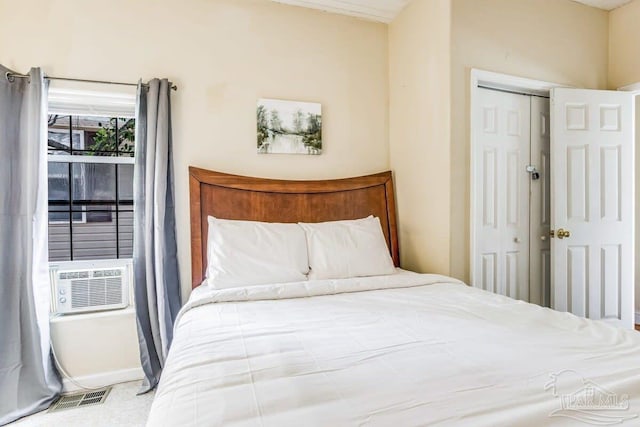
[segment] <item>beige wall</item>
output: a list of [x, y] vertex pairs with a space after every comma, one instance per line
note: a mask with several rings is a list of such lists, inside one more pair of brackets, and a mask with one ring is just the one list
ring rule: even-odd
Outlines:
[[[138, 1], [114, 0], [106, 8], [104, 2], [64, 0], [25, 0], [11, 3], [11, 13], [0, 15], [0, 63], [19, 71], [25, 71], [31, 66], [40, 66], [50, 75], [126, 81], [167, 76], [180, 87], [173, 100], [179, 256], [185, 293], [190, 289], [188, 166], [193, 165], [222, 171], [259, 176], [303, 179], [344, 177], [382, 171], [389, 168], [388, 116], [387, 25], [260, 0], [142, 0]], [[260, 96], [318, 102], [323, 106], [324, 155], [318, 156], [256, 155], [255, 118], [256, 101]]]
[[640, 1], [636, 0], [628, 4], [612, 11], [609, 15], [609, 76], [608, 80], [610, 89], [616, 89], [622, 86], [640, 82], [640, 25]]
[[475, 68], [585, 88], [607, 88], [608, 28], [608, 13], [567, 0], [452, 0], [451, 103], [451, 228], [451, 275], [469, 281], [469, 242], [470, 168], [469, 99], [470, 69]]
[[116, 371], [120, 374], [124, 374], [129, 378], [142, 377], [138, 347], [138, 341], [134, 309], [130, 308], [122, 311], [82, 314], [54, 318], [51, 323], [51, 338], [57, 357], [68, 374], [75, 378], [89, 377], [80, 384], [91, 387], [103, 385], [94, 376], [101, 373]]
[[[64, 0], [0, 0], [0, 63], [18, 71], [26, 71], [32, 66], [41, 66], [48, 75], [135, 82], [140, 78], [168, 77], [180, 87], [173, 97], [173, 108], [178, 244], [182, 283], [186, 297], [190, 289], [188, 166], [193, 165], [227, 172], [275, 178], [335, 178], [378, 172], [389, 168], [388, 124], [388, 82], [387, 25], [274, 3], [266, 0], [115, 0], [108, 2]], [[261, 97], [267, 97], [320, 102], [323, 108], [324, 155], [318, 156], [256, 155], [255, 116], [256, 100]], [[112, 342], [110, 353], [91, 352], [91, 357], [100, 356], [100, 362], [88, 357], [85, 361], [102, 370], [119, 347]], [[57, 340], [83, 341], [76, 329], [65, 325], [67, 333], [56, 333]], [[77, 371], [86, 374], [91, 368], [78, 367]], [[90, 328], [83, 328], [84, 334], [91, 334]]]
[[[609, 71], [608, 80], [610, 89], [614, 89], [631, 84], [640, 83], [640, 25], [640, 0], [636, 0], [626, 5], [612, 11], [609, 15]], [[636, 312], [640, 312], [640, 204], [636, 203], [636, 251], [635, 255], [636, 279], [636, 289], [635, 302]], [[636, 201], [640, 199], [640, 147], [640, 109], [640, 97], [637, 97], [636, 108], [636, 163]]]
[[450, 138], [449, 129], [450, 99], [449, 94], [450, 64], [450, 0], [414, 0], [394, 21], [389, 27], [390, 145], [391, 166], [395, 174], [396, 195], [398, 210], [402, 266], [412, 270], [447, 274], [449, 270], [450, 189], [448, 179], [450, 171]]

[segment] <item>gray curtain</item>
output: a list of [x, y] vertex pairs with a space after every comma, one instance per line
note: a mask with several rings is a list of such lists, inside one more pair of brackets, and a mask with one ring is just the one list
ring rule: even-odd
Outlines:
[[37, 68], [30, 70], [29, 79], [17, 78], [12, 82], [7, 77], [8, 70], [0, 65], [0, 151], [1, 155], [0, 180], [0, 426], [19, 418], [47, 408], [61, 391], [61, 382], [52, 362], [49, 335], [49, 306], [50, 290], [48, 274], [47, 231], [48, 226], [46, 136], [46, 87], [41, 70]]
[[174, 187], [170, 99], [171, 85], [167, 80], [153, 79], [147, 85], [139, 84], [136, 119], [136, 149], [134, 175], [134, 246], [135, 300], [141, 361], [145, 377], [140, 393], [150, 391], [157, 385], [172, 339], [173, 323], [181, 305], [181, 301], [175, 230]]

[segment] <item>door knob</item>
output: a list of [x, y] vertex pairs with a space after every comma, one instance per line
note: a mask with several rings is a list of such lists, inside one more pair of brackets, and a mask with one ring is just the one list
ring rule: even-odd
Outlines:
[[556, 235], [559, 239], [568, 238], [571, 236], [570, 232], [569, 230], [565, 230], [561, 228], [557, 230]]

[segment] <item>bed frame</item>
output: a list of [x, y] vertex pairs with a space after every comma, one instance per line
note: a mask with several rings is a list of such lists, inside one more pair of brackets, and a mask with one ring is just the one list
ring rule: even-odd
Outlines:
[[200, 285], [205, 276], [207, 253], [208, 215], [226, 219], [247, 220], [290, 223], [295, 222], [318, 222], [361, 218], [371, 215], [379, 217], [395, 267], [400, 265], [394, 193], [391, 171], [371, 175], [351, 178], [319, 181], [295, 181], [267, 179], [233, 175], [192, 167], [190, 167], [190, 191], [192, 287]]

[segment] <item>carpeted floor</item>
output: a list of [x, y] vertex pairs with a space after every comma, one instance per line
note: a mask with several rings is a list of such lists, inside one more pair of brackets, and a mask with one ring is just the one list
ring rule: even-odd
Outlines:
[[61, 410], [51, 413], [44, 411], [22, 419], [10, 424], [10, 426], [23, 427], [96, 427], [127, 426], [144, 426], [146, 422], [153, 398], [154, 392], [139, 396], [135, 396], [140, 386], [140, 381], [115, 385], [104, 403], [100, 405]]

